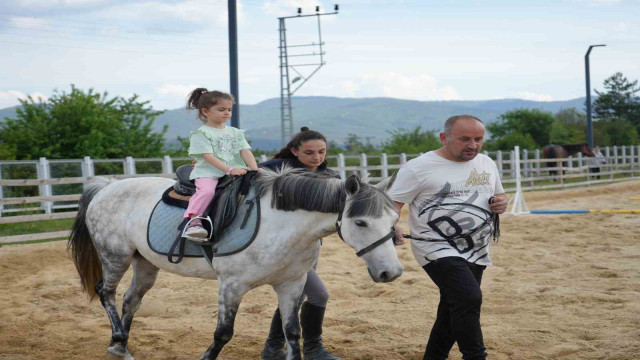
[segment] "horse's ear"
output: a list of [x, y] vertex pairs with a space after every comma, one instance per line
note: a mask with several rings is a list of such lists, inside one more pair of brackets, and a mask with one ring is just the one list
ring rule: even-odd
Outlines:
[[346, 180], [345, 184], [345, 188], [348, 195], [352, 195], [358, 192], [360, 188], [361, 185], [359, 177], [356, 175], [352, 175]]
[[375, 185], [376, 188], [384, 192], [387, 192], [392, 186], [396, 179], [397, 175], [395, 172], [392, 176], [385, 179]]

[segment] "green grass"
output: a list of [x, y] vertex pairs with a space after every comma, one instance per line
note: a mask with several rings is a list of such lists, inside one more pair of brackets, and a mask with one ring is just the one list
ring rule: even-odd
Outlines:
[[71, 229], [74, 219], [55, 219], [53, 220], [47, 220], [17, 223], [0, 224], [0, 236], [7, 236], [27, 234], [49, 232], [67, 230]]
[[56, 241], [60, 241], [67, 240], [67, 238], [57, 238], [53, 239], [35, 240], [29, 241], [17, 242], [4, 244], [0, 244], [0, 247], [5, 246], [17, 245], [24, 244], [30, 244], [43, 243]]

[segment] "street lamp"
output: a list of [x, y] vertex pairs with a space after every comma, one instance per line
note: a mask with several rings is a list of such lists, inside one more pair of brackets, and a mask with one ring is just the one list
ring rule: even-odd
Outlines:
[[594, 146], [593, 137], [592, 114], [591, 109], [590, 74], [589, 61], [589, 56], [592, 48], [597, 47], [603, 47], [607, 45], [603, 44], [599, 44], [597, 45], [590, 45], [587, 52], [586, 51], [585, 60], [586, 86], [586, 96], [587, 118], [587, 139], [590, 150], [592, 150]]

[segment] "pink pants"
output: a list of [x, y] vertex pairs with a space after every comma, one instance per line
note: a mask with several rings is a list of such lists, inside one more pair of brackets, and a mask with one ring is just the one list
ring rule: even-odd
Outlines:
[[218, 179], [208, 178], [195, 178], [196, 191], [195, 194], [190, 198], [188, 207], [184, 215], [184, 218], [189, 218], [193, 215], [202, 215], [213, 198], [215, 193], [216, 186], [218, 182]]

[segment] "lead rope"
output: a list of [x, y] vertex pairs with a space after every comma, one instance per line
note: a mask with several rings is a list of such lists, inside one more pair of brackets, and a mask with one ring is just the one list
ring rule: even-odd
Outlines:
[[[492, 235], [494, 243], [498, 243], [501, 234], [500, 231], [500, 221], [499, 214], [494, 213], [493, 216], [493, 230]], [[491, 204], [495, 201], [495, 197], [491, 197], [489, 200], [489, 204]]]

